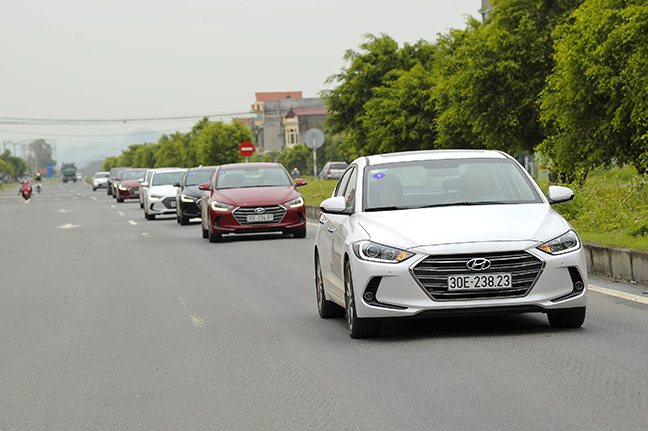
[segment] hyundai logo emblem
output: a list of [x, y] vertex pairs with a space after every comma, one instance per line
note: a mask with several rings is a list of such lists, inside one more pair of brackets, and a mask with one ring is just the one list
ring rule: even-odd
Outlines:
[[482, 258], [474, 258], [469, 260], [466, 264], [467, 268], [474, 271], [483, 271], [488, 269], [491, 267], [491, 263], [488, 259]]
[[261, 207], [258, 207], [254, 209], [254, 212], [257, 214], [263, 214], [265, 212], [265, 208]]

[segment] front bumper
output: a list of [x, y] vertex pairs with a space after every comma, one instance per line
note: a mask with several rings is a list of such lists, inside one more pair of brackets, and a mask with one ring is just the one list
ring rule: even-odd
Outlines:
[[248, 212], [253, 211], [255, 208], [246, 208], [238, 207], [232, 211], [220, 212], [209, 209], [209, 217], [213, 232], [222, 234], [231, 233], [249, 233], [272, 232], [282, 232], [287, 233], [292, 231], [306, 228], [306, 215], [304, 206], [296, 208], [288, 208], [281, 205], [277, 205], [273, 207], [277, 211], [273, 217], [273, 222], [247, 222]]
[[350, 257], [357, 314], [360, 318], [417, 317], [429, 316], [491, 314], [534, 312], [546, 312], [558, 309], [581, 307], [586, 306], [587, 274], [585, 258], [582, 248], [574, 252], [558, 256], [551, 256], [534, 249], [523, 251], [541, 262], [540, 267], [529, 283], [528, 289], [509, 294], [505, 292], [486, 291], [482, 296], [470, 290], [466, 295], [451, 295], [447, 297], [433, 293], [417, 274], [417, 268], [428, 255], [417, 255], [399, 264], [386, 264], [360, 260], [351, 252]]

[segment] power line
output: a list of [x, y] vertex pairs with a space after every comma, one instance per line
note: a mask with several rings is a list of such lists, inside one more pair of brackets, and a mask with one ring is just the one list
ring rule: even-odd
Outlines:
[[197, 120], [204, 118], [215, 118], [232, 117], [252, 114], [249, 112], [237, 112], [235, 113], [201, 115], [182, 116], [160, 117], [123, 118], [102, 119], [60, 118], [37, 118], [15, 117], [0, 117], [0, 124], [7, 125], [76, 125], [98, 125], [115, 124], [138, 123], [155, 122], [174, 121]]

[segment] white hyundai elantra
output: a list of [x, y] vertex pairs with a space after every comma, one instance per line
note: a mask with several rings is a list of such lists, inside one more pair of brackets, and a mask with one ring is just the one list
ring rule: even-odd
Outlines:
[[574, 197], [571, 189], [551, 185], [546, 198], [533, 179], [514, 158], [502, 152], [474, 150], [436, 150], [385, 154], [358, 158], [352, 162], [339, 181], [331, 198], [323, 200], [314, 248], [316, 293], [319, 315], [324, 318], [347, 316], [349, 335], [354, 338], [379, 336], [383, 319], [399, 317], [420, 317], [538, 312], [547, 314], [549, 323], [555, 327], [580, 327], [584, 322], [586, 311], [587, 270], [584, 252], [579, 236], [567, 221], [551, 208], [552, 204], [568, 201]]

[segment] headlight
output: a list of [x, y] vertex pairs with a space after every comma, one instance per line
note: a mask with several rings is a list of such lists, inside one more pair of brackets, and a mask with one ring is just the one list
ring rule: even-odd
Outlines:
[[295, 208], [300, 207], [304, 205], [304, 201], [302, 197], [301, 196], [297, 198], [292, 200], [285, 203], [283, 204], [291, 208]]
[[149, 199], [159, 200], [163, 199], [163, 196], [151, 194], [149, 197]]
[[210, 204], [211, 209], [215, 211], [224, 212], [230, 210], [234, 206], [223, 203], [221, 203], [216, 201], [212, 201]]
[[124, 191], [128, 190], [126, 189], [128, 188], [122, 185], [119, 185], [119, 190]]
[[359, 259], [377, 262], [388, 263], [398, 263], [403, 261], [414, 255], [414, 254], [395, 248], [379, 244], [369, 241], [361, 241], [353, 244], [353, 248], [356, 255]]
[[184, 194], [181, 194], [181, 200], [184, 202], [193, 203], [195, 201], [194, 198], [188, 196]]
[[576, 250], [580, 247], [580, 240], [576, 232], [570, 230], [566, 233], [541, 245], [537, 247], [540, 250], [549, 254], [554, 255], [562, 254]]

